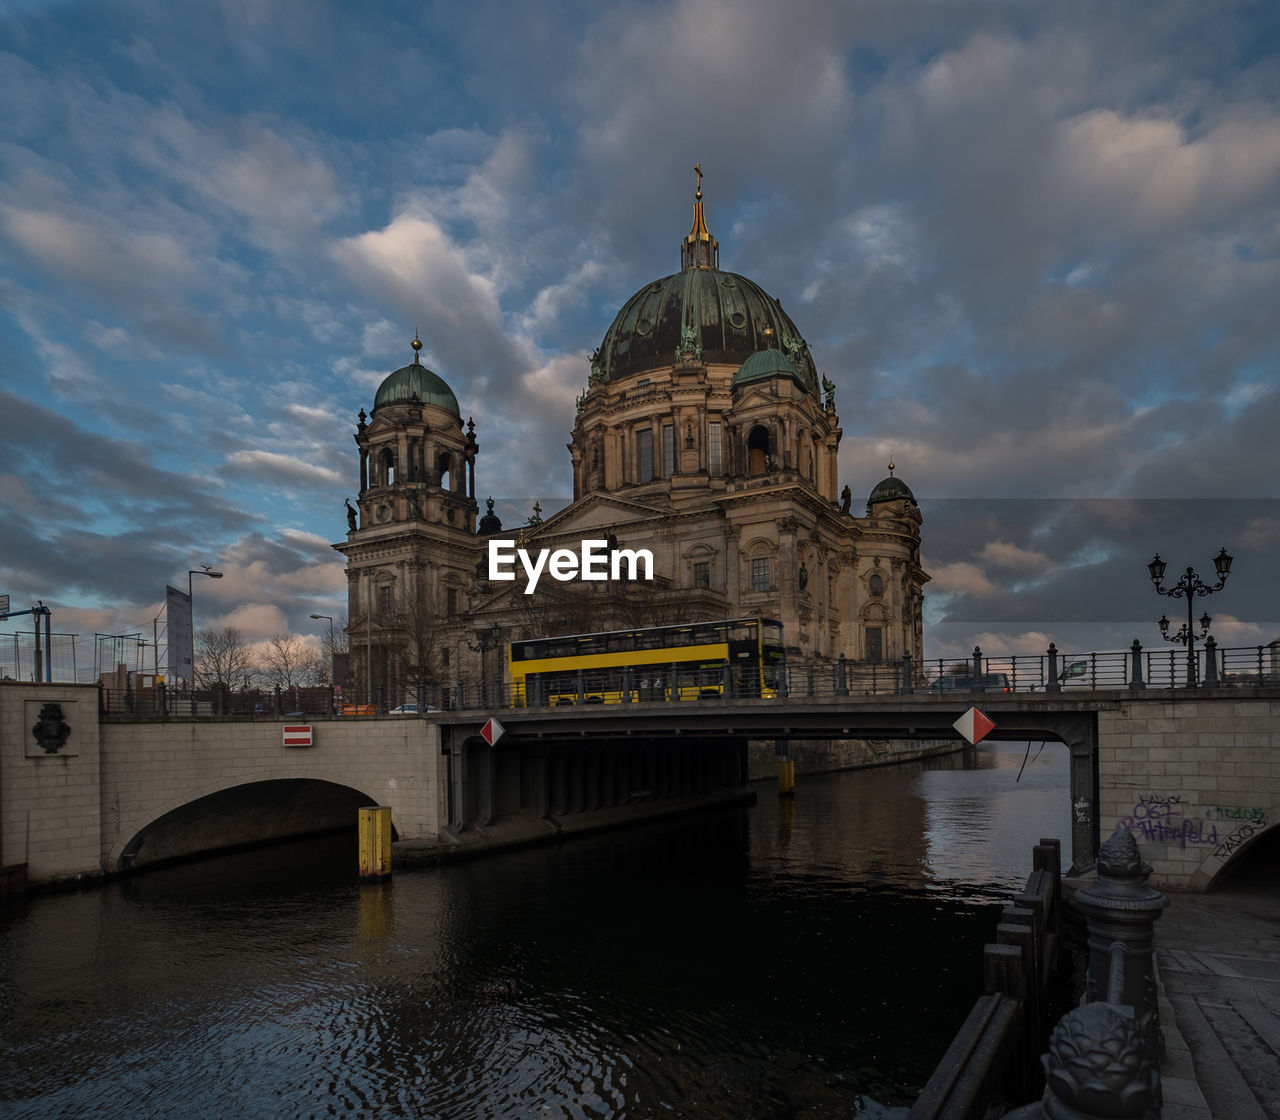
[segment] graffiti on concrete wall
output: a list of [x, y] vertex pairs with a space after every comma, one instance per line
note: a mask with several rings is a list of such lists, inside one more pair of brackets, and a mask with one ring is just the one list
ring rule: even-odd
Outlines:
[[1224, 861], [1255, 836], [1266, 829], [1267, 825], [1264, 811], [1260, 816], [1251, 819], [1226, 837], [1213, 853], [1216, 858]]
[[1253, 821], [1264, 821], [1266, 817], [1266, 810], [1260, 807], [1234, 807], [1212, 806], [1203, 810], [1205, 817], [1224, 820]]
[[[1181, 794], [1146, 793], [1135, 798], [1130, 815], [1119, 820], [1118, 826], [1129, 830], [1146, 842], [1177, 845], [1184, 852], [1188, 847], [1215, 847], [1214, 855], [1223, 860], [1266, 826], [1266, 809], [1258, 807], [1212, 806], [1199, 807], [1185, 803]], [[1228, 825], [1220, 822], [1245, 822], [1227, 835]]]

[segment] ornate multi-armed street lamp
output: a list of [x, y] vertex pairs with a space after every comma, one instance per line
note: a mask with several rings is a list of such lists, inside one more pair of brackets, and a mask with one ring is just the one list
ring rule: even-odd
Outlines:
[[1167, 565], [1157, 553], [1147, 568], [1158, 595], [1187, 599], [1187, 621], [1173, 634], [1168, 633], [1170, 621], [1165, 615], [1160, 619], [1159, 624], [1162, 635], [1166, 641], [1184, 644], [1187, 648], [1187, 687], [1197, 687], [1197, 670], [1194, 647], [1197, 637], [1202, 639], [1207, 636], [1212, 619], [1206, 612], [1199, 621], [1200, 633], [1196, 635], [1193, 614], [1193, 602], [1196, 596], [1207, 596], [1222, 589], [1228, 577], [1233, 559], [1223, 547], [1213, 561], [1219, 579], [1215, 586], [1206, 585], [1192, 567], [1188, 567], [1176, 584], [1166, 588], [1161, 586]]

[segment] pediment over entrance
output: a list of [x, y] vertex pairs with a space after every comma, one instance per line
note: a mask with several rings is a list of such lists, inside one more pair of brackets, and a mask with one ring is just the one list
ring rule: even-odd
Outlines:
[[625, 499], [612, 495], [597, 494], [589, 496], [554, 515], [528, 534], [530, 540], [557, 540], [564, 537], [603, 536], [609, 531], [621, 526], [630, 527], [643, 522], [669, 516], [670, 511], [662, 507]]

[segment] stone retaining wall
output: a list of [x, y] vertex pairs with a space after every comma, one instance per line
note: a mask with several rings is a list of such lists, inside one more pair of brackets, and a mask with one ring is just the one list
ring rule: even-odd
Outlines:
[[1098, 712], [1098, 751], [1101, 833], [1104, 839], [1118, 824], [1132, 830], [1153, 870], [1151, 884], [1162, 888], [1206, 890], [1226, 867], [1280, 819], [1280, 699], [1242, 698], [1227, 689], [1184, 694], [1154, 693], [1122, 699], [1114, 708]]

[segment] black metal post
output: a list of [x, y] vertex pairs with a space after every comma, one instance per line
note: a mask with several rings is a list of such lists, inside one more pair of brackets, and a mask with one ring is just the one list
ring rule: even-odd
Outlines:
[[1143, 675], [1141, 662], [1142, 652], [1142, 646], [1136, 637], [1132, 643], [1130, 653], [1132, 661], [1129, 685], [1130, 689], [1144, 689], [1146, 685]]
[[[1130, 831], [1119, 827], [1098, 853], [1096, 882], [1076, 891], [1072, 903], [1084, 913], [1087, 922], [1089, 955], [1086, 996], [1089, 1001], [1108, 1001], [1132, 1008], [1133, 1016], [1144, 1037], [1147, 1053], [1156, 1063], [1163, 1057], [1164, 1041], [1160, 1030], [1153, 959], [1153, 935], [1155, 922], [1170, 902], [1161, 892], [1145, 885], [1152, 868], [1142, 861], [1136, 840]], [[1117, 943], [1124, 946], [1124, 967], [1117, 976], [1112, 970], [1113, 950]]]
[[1217, 661], [1217, 646], [1215, 640], [1211, 634], [1205, 639], [1205, 664], [1204, 687], [1209, 688], [1217, 688], [1220, 684]]

